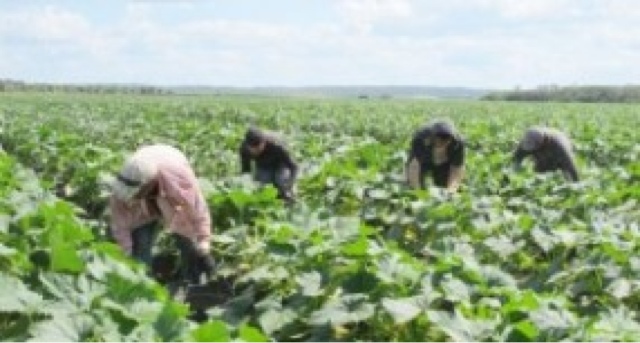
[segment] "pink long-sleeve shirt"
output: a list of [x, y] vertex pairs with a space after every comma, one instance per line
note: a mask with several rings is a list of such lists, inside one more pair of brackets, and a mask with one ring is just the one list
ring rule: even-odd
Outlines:
[[165, 226], [170, 231], [191, 239], [195, 242], [209, 241], [211, 234], [211, 221], [208, 207], [193, 171], [188, 164], [173, 160], [158, 160], [158, 171], [157, 178], [159, 190], [157, 198], [151, 199], [133, 200], [129, 202], [123, 201], [112, 195], [110, 199], [111, 219], [111, 227], [112, 233], [118, 244], [130, 255], [132, 249], [132, 230], [150, 222], [160, 219], [164, 221]]

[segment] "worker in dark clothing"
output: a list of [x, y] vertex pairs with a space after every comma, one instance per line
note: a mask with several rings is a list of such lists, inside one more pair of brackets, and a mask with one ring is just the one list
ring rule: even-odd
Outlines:
[[448, 121], [437, 121], [416, 131], [413, 137], [407, 165], [407, 178], [409, 185], [413, 188], [425, 188], [425, 182], [424, 181], [427, 174], [431, 175], [434, 185], [455, 192], [460, 186], [464, 172], [464, 156], [465, 146], [463, 140], [456, 131], [453, 124]]
[[240, 148], [240, 153], [242, 173], [251, 173], [252, 169], [251, 162], [254, 161], [256, 168], [254, 176], [255, 180], [263, 184], [272, 184], [278, 191], [279, 198], [289, 201], [292, 201], [294, 197], [292, 189], [298, 173], [298, 167], [287, 148], [273, 135], [255, 128], [250, 128], [246, 133]]
[[571, 140], [563, 133], [554, 129], [542, 127], [533, 127], [526, 132], [513, 156], [513, 160], [516, 167], [520, 168], [523, 159], [528, 156], [532, 157], [534, 164], [534, 170], [539, 173], [549, 172], [558, 170], [562, 171], [567, 180], [578, 181], [579, 178], [573, 154]]

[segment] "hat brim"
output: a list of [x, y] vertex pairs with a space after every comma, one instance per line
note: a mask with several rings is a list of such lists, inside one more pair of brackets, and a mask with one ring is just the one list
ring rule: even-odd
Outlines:
[[528, 142], [523, 142], [521, 145], [521, 149], [524, 151], [529, 152], [535, 150], [536, 146], [535, 142], [530, 141]]
[[128, 185], [119, 180], [120, 179], [115, 178], [111, 186], [111, 190], [113, 195], [117, 198], [124, 201], [128, 201], [134, 198], [136, 194], [140, 191], [141, 186], [135, 185], [137, 186]]
[[447, 135], [453, 137], [456, 135], [455, 129], [453, 128], [452, 124], [445, 122], [436, 122], [436, 123], [432, 125], [432, 133], [435, 135]]

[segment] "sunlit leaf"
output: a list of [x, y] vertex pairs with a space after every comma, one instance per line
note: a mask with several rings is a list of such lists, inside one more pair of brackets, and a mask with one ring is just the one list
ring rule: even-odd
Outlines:
[[382, 301], [382, 305], [385, 310], [394, 318], [395, 323], [400, 324], [407, 322], [413, 319], [420, 314], [422, 310], [416, 303], [415, 299], [411, 298], [398, 299], [394, 299], [384, 298]]

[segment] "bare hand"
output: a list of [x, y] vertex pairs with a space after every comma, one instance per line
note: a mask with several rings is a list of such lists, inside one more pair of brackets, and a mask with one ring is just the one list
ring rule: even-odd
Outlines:
[[209, 255], [210, 251], [210, 243], [208, 239], [203, 240], [199, 241], [196, 244], [196, 248], [197, 252], [201, 255]]

